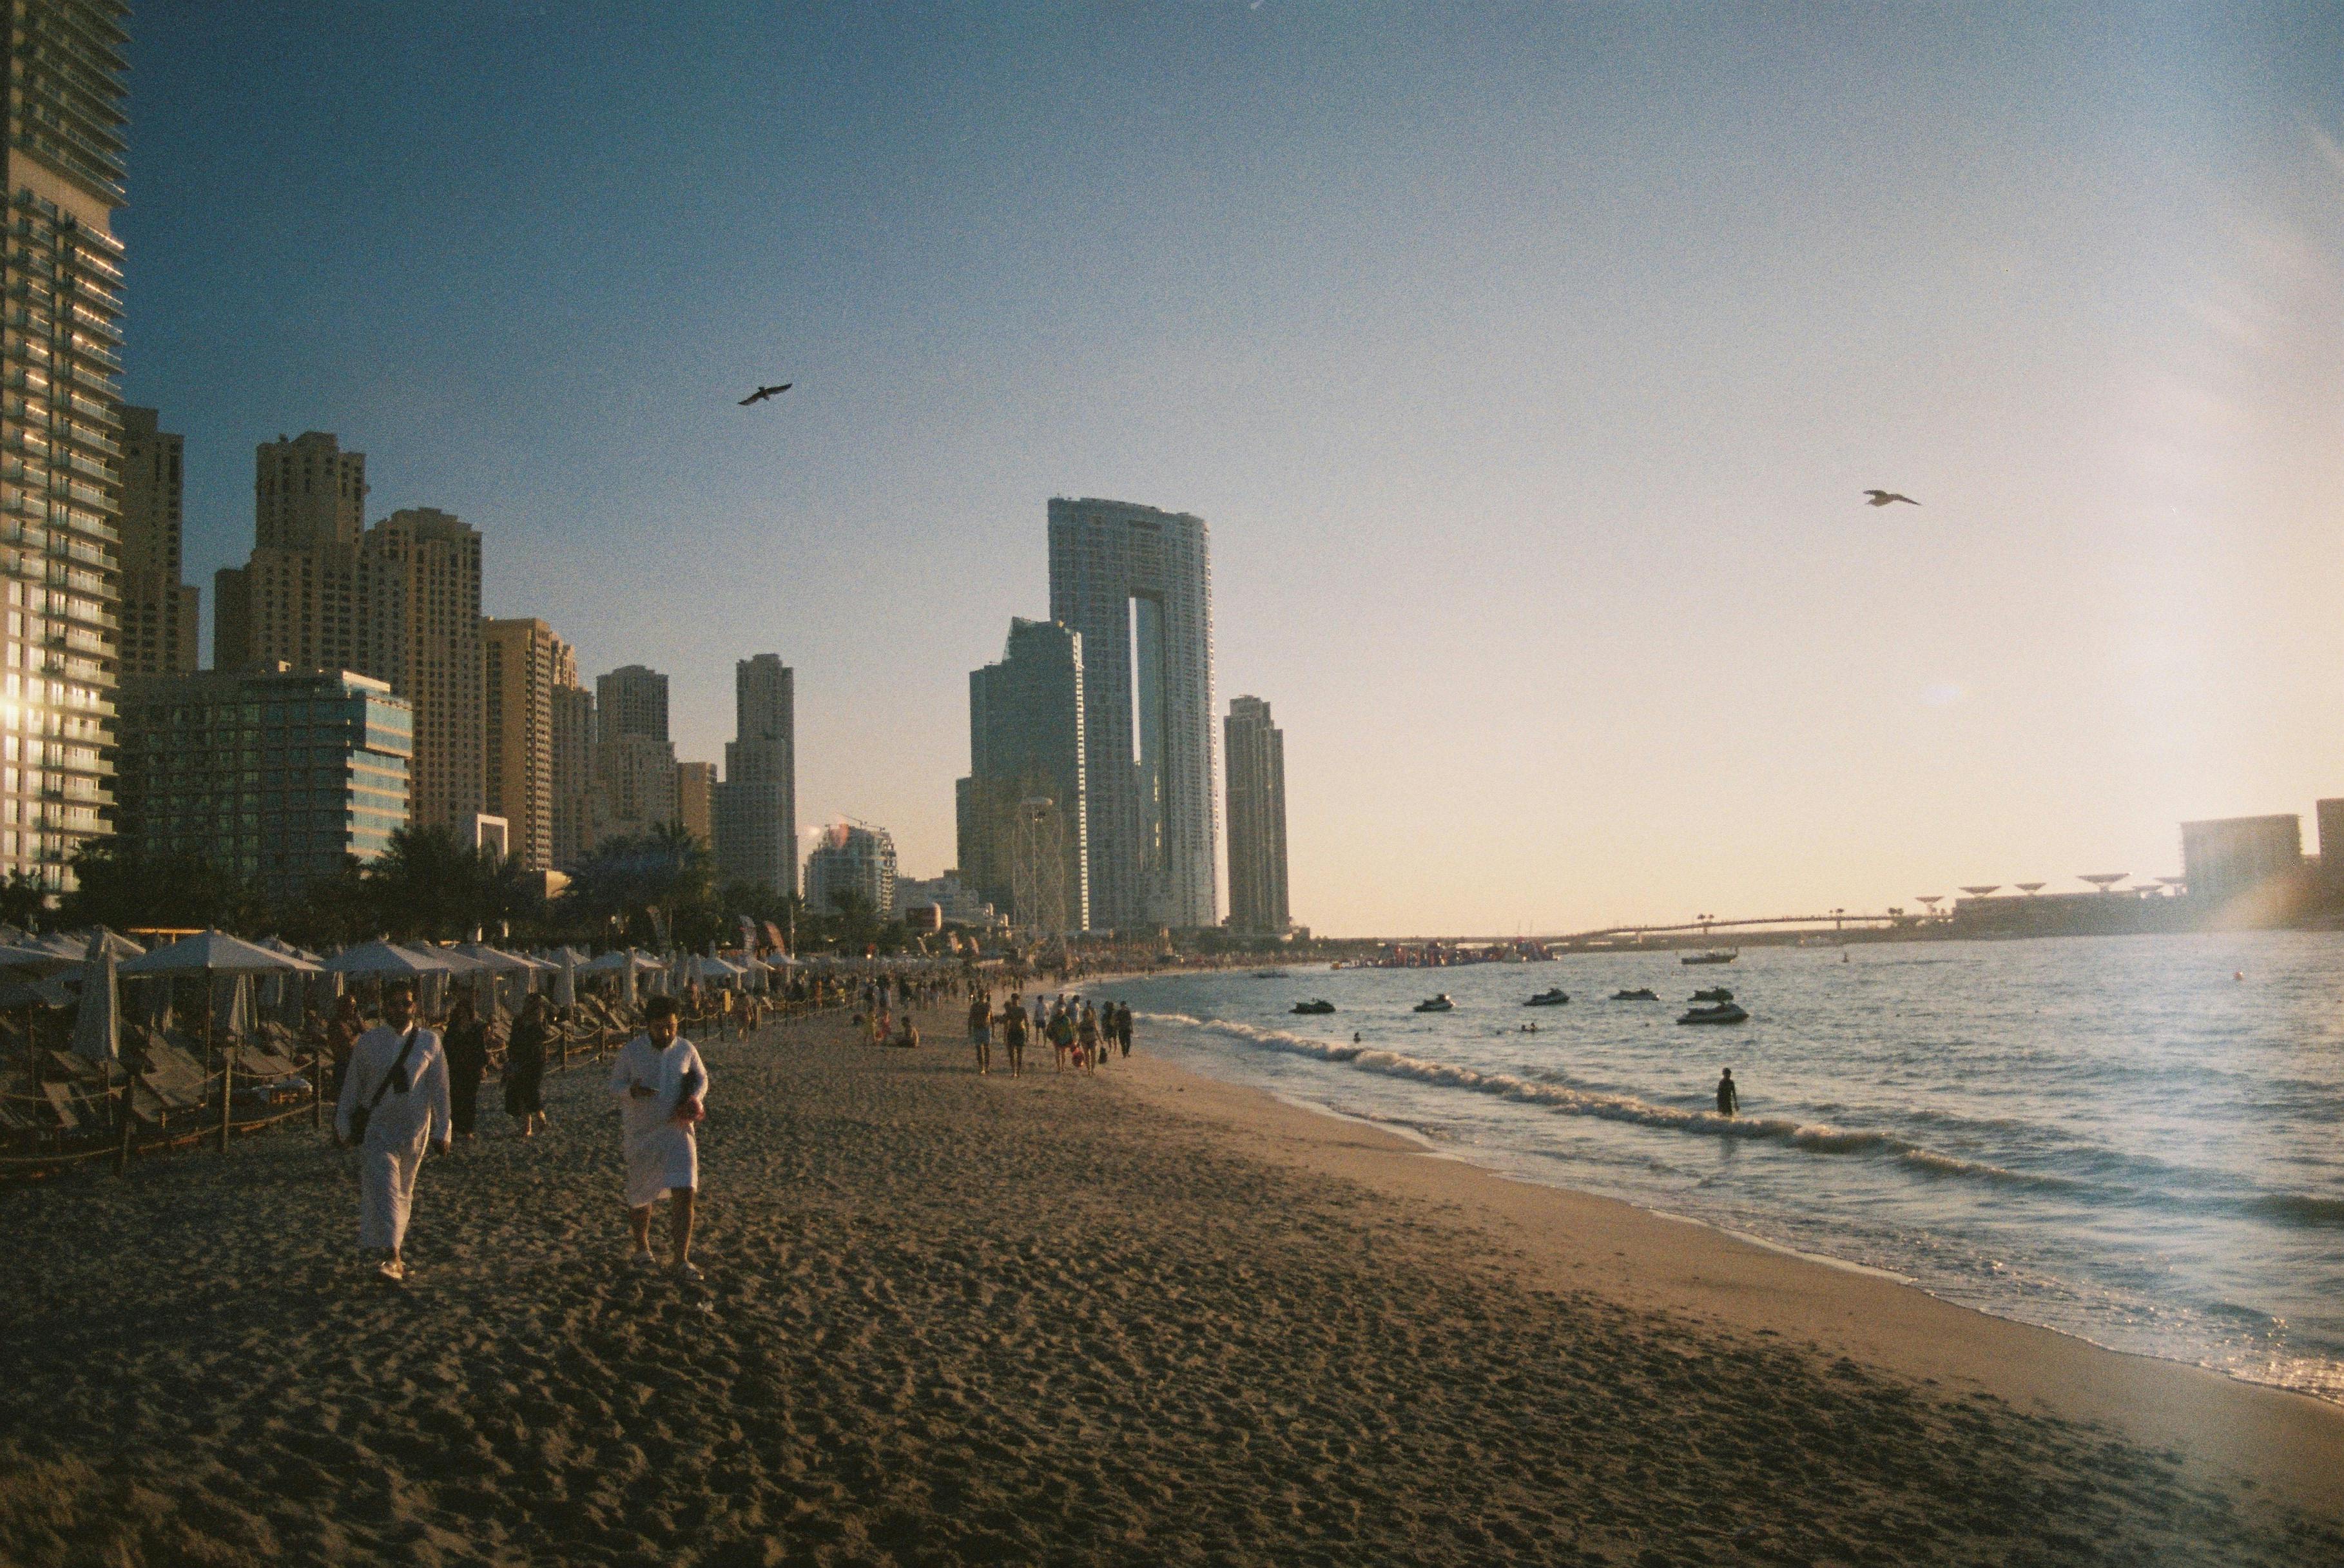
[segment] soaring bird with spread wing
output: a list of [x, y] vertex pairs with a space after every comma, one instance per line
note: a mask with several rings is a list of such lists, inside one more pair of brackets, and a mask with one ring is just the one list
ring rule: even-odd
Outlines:
[[740, 400], [739, 406], [746, 407], [766, 400], [790, 389], [793, 383], [783, 383], [776, 386], [760, 386], [749, 396]]
[[1878, 489], [1872, 489], [1864, 492], [1868, 499], [1867, 504], [1874, 508], [1881, 508], [1893, 503], [1901, 502], [1917, 506], [1921, 504], [1906, 495]]

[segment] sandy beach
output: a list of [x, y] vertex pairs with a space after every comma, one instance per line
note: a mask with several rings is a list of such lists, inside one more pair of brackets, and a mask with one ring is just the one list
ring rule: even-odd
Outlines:
[[404, 1289], [371, 1283], [352, 1260], [355, 1195], [346, 1157], [301, 1129], [139, 1169], [0, 1192], [0, 1561], [12, 1563], [2344, 1563], [2344, 1410], [1978, 1316], [1885, 1280], [1798, 1259], [1607, 1201], [1499, 1179], [1391, 1136], [1187, 1075], [1142, 1054], [1096, 1077], [980, 1077], [944, 1014], [919, 1052], [871, 1050], [824, 1021], [704, 1048], [715, 1083], [702, 1144], [702, 1280], [693, 1285], [626, 1268], [612, 1112], [591, 1064], [551, 1080], [551, 1135], [522, 1143], [503, 1128], [423, 1170]]

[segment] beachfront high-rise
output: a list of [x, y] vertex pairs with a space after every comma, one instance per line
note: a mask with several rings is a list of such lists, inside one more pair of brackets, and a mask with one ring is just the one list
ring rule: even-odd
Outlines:
[[542, 620], [521, 618], [482, 622], [485, 811], [507, 820], [510, 857], [524, 869], [534, 871], [556, 867], [556, 693], [578, 687], [574, 650]]
[[69, 886], [66, 861], [79, 844], [105, 834], [117, 663], [122, 451], [118, 433], [124, 278], [122, 248], [110, 232], [113, 212], [124, 202], [123, 5], [109, 0], [12, 0], [7, 6], [7, 245], [5, 251], [6, 397], [0, 400], [0, 572], [7, 582], [6, 668], [0, 679], [0, 746], [7, 769], [0, 803], [0, 875], [25, 873], [53, 890]]
[[1014, 617], [1000, 662], [970, 673], [970, 773], [957, 790], [958, 865], [962, 880], [1020, 926], [1048, 932], [1083, 931], [1090, 926], [1083, 644], [1079, 634], [1061, 624]]
[[368, 490], [363, 453], [341, 451], [336, 436], [314, 431], [259, 446], [256, 450], [255, 546], [245, 567], [224, 569], [215, 576], [215, 667], [224, 670], [282, 663], [296, 670], [351, 670], [386, 682], [414, 708], [415, 748], [411, 804], [416, 825], [445, 828], [469, 845], [484, 809], [485, 776], [480, 621], [481, 540], [460, 518], [435, 509], [405, 509], [367, 529], [362, 523]]
[[157, 410], [125, 406], [122, 410], [121, 621], [119, 673], [124, 676], [191, 673], [198, 663], [199, 590], [184, 582], [182, 559], [184, 502], [182, 436], [160, 430]]
[[551, 703], [552, 825], [551, 865], [563, 873], [574, 872], [592, 848], [595, 765], [595, 722], [592, 693], [577, 684], [574, 676], [571, 683], [555, 687]]
[[736, 738], [726, 745], [723, 780], [716, 793], [716, 854], [723, 880], [745, 882], [788, 896], [797, 892], [797, 824], [795, 803], [793, 673], [775, 653], [763, 653], [736, 663]]
[[1207, 526], [1200, 518], [1116, 501], [1058, 499], [1048, 503], [1050, 617], [1080, 635], [1083, 658], [1090, 920], [1095, 928], [1201, 927], [1217, 924], [1211, 598]]
[[341, 873], [349, 857], [372, 860], [387, 848], [390, 834], [409, 821], [408, 771], [412, 754], [411, 708], [383, 682], [348, 672], [298, 672], [281, 666], [126, 679], [123, 684], [118, 822], [123, 845], [137, 855], [199, 860], [255, 885], [269, 898], [288, 897]]
[[883, 919], [894, 911], [898, 857], [889, 832], [865, 824], [840, 823], [825, 829], [819, 844], [807, 858], [804, 879], [806, 906], [823, 916], [844, 911], [851, 902]]
[[1282, 733], [1274, 725], [1268, 703], [1243, 694], [1234, 699], [1225, 723], [1230, 925], [1238, 931], [1283, 934], [1290, 927]]
[[592, 835], [597, 845], [618, 837], [644, 837], [677, 821], [677, 784], [675, 751], [668, 733], [668, 676], [641, 665], [628, 665], [597, 677], [595, 703], [595, 780]]

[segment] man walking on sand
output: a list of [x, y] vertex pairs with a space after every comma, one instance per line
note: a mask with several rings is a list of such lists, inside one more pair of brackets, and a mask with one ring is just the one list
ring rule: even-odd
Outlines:
[[609, 1087], [620, 1102], [626, 1167], [623, 1190], [637, 1266], [657, 1267], [649, 1235], [652, 1208], [662, 1196], [671, 1197], [672, 1267], [679, 1276], [695, 1280], [699, 1273], [690, 1260], [697, 1189], [696, 1124], [702, 1116], [709, 1076], [693, 1044], [679, 1037], [678, 1006], [672, 997], [654, 996], [644, 1006], [645, 1030], [628, 1042], [615, 1058]]
[[433, 1153], [447, 1154], [452, 1129], [447, 1063], [438, 1033], [415, 1022], [412, 986], [397, 983], [384, 992], [384, 1024], [359, 1037], [343, 1078], [334, 1125], [338, 1142], [358, 1145], [361, 1202], [359, 1243], [361, 1253], [379, 1253], [376, 1270], [383, 1280], [398, 1283], [407, 1277], [401, 1251], [410, 1216], [415, 1180], [428, 1145]]

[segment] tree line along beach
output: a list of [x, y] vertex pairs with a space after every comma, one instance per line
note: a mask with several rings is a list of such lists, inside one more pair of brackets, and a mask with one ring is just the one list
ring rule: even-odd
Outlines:
[[1183, 1072], [1138, 1047], [1097, 1072], [978, 1076], [950, 1000], [920, 1017], [921, 1048], [876, 1051], [844, 1011], [765, 1023], [743, 1038], [702, 1041], [716, 1085], [702, 1130], [700, 1281], [627, 1269], [615, 1115], [598, 1071], [551, 1074], [547, 1132], [524, 1141], [499, 1125], [421, 1172], [405, 1290], [356, 1289], [349, 1259], [356, 1195], [347, 1157], [299, 1124], [215, 1155], [0, 1189], [0, 1557], [11, 1562], [853, 1563], [2313, 1563], [2344, 1560], [2334, 1479], [2344, 1458], [2344, 1413], [2320, 1402], [2093, 1347], [1601, 1199], [1499, 1179], [1386, 1133]]

